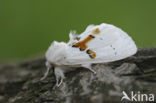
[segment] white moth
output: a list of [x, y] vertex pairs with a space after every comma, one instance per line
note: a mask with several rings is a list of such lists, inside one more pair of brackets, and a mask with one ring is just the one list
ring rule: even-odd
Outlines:
[[100, 63], [106, 63], [115, 61], [120, 60], [135, 54], [137, 52], [137, 48], [134, 42], [130, 36], [119, 28], [113, 25], [109, 24], [102, 23], [101, 25], [89, 25], [84, 32], [77, 36], [75, 32], [70, 32], [69, 36], [70, 38], [69, 42], [67, 43], [54, 41], [48, 49], [46, 53], [46, 60], [47, 71], [42, 79], [43, 80], [48, 74], [50, 68], [53, 67], [56, 78], [56, 86], [60, 86], [63, 81], [64, 77], [65, 79], [64, 73], [70, 69], [70, 68], [83, 67], [88, 69], [94, 73], [97, 74], [95, 73], [97, 72], [92, 69], [91, 64]]

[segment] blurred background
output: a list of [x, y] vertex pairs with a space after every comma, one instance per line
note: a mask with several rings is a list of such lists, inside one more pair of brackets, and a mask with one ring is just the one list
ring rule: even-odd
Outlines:
[[121, 28], [129, 34], [135, 41], [138, 47], [152, 47], [156, 46], [156, 30], [155, 26], [156, 22], [156, 0], [0, 0], [0, 61], [19, 60], [32, 57], [36, 55], [43, 55], [53, 40], [62, 41], [68, 41], [68, 35], [70, 30], [75, 30], [79, 33], [83, 32], [89, 24], [100, 24], [104, 22], [106, 23], [113, 24]]

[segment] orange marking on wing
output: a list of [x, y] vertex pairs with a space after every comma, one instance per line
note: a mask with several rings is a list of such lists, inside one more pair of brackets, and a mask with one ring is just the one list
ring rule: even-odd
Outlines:
[[93, 51], [89, 49], [88, 48], [87, 52], [92, 59], [96, 57], [96, 53]]
[[97, 28], [93, 30], [92, 33], [95, 34], [99, 34], [100, 32], [99, 28]]
[[79, 47], [81, 51], [82, 49], [82, 51], [85, 50], [87, 47], [87, 45], [85, 45], [95, 37], [91, 35], [90, 34], [87, 38], [82, 41], [79, 42], [73, 45], [73, 47]]

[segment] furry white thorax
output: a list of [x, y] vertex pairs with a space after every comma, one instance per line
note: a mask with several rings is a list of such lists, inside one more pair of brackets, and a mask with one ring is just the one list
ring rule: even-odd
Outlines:
[[66, 52], [68, 48], [67, 44], [63, 42], [60, 42], [54, 41], [48, 49], [46, 53], [46, 58], [49, 63], [54, 65], [58, 65], [56, 64], [61, 62], [59, 61], [62, 60], [65, 58]]

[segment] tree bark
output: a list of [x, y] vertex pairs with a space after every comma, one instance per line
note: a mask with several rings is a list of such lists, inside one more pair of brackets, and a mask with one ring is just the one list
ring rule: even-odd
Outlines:
[[76, 68], [76, 70], [66, 73], [66, 78], [63, 83], [60, 87], [55, 87], [55, 77], [52, 69], [48, 76], [45, 80], [41, 81], [40, 80], [46, 70], [45, 63], [45, 58], [39, 58], [16, 63], [8, 64], [0, 66], [0, 103], [100, 103], [107, 102], [116, 103], [121, 102], [125, 103], [130, 101], [126, 100], [121, 101], [123, 94], [123, 90], [129, 97], [132, 91], [136, 93], [145, 94], [156, 94], [156, 48], [146, 48], [142, 49], [139, 49], [136, 55], [130, 57], [123, 60], [105, 64], [93, 64], [92, 67], [97, 73], [96, 75], [84, 68]]

